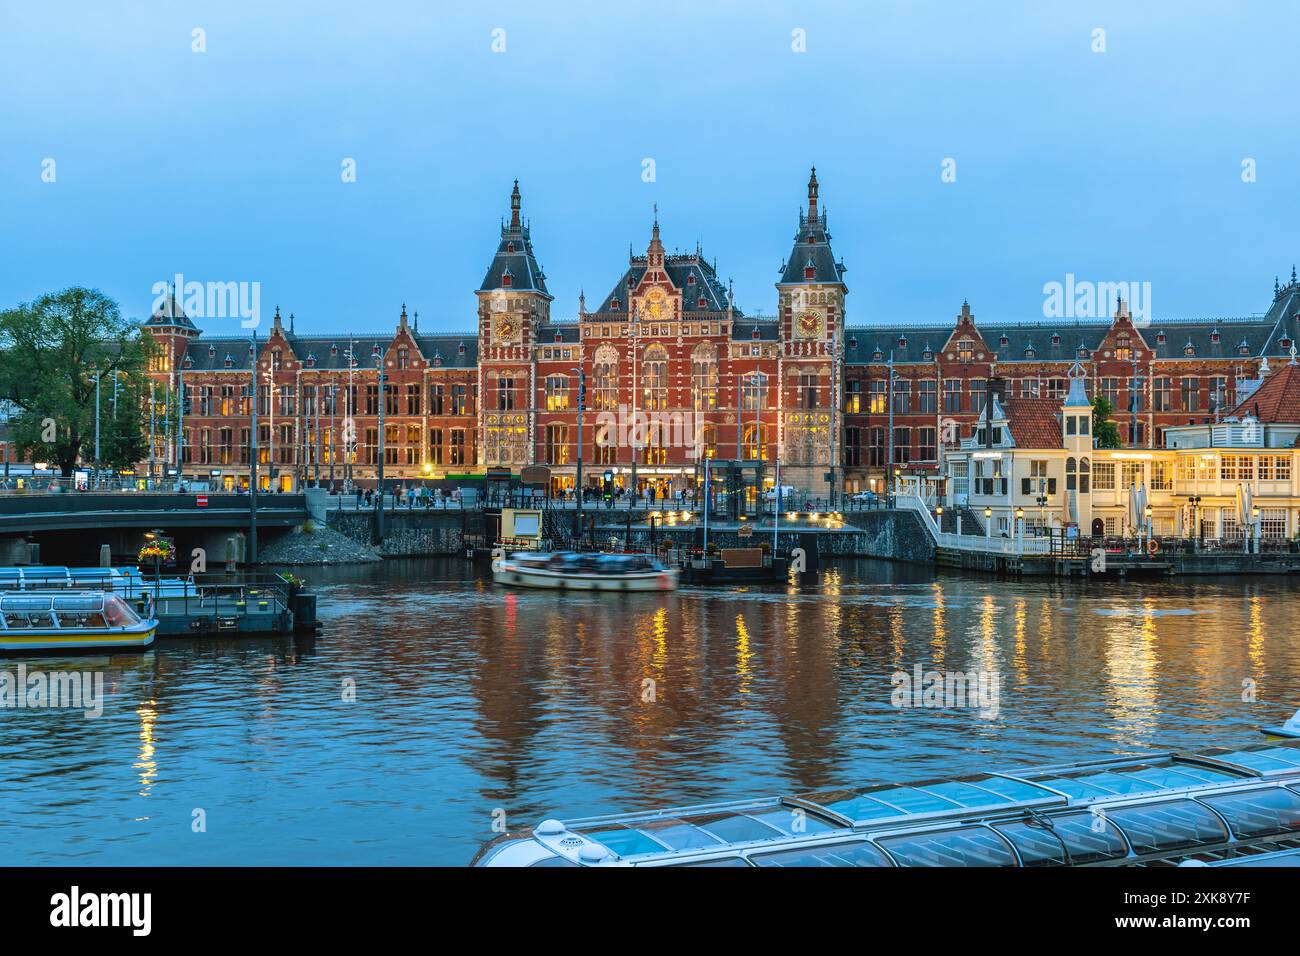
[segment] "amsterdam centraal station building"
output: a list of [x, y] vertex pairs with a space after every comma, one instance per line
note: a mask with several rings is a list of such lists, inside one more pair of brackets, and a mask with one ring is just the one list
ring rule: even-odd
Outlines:
[[815, 170], [776, 287], [776, 315], [744, 315], [703, 252], [666, 254], [656, 220], [648, 244], [593, 309], [581, 297], [576, 317], [557, 318], [515, 184], [494, 256], [477, 291], [477, 327], [460, 334], [422, 332], [403, 305], [394, 329], [349, 334], [298, 333], [293, 316], [275, 318], [258, 336], [255, 357], [248, 338], [205, 336], [181, 308], [165, 307], [145, 324], [165, 348], [154, 374], [164, 394], [185, 388], [184, 417], [159, 431], [154, 459], [175, 465], [179, 445], [182, 475], [224, 487], [245, 486], [250, 470], [250, 398], [257, 380], [259, 485], [287, 491], [318, 482], [333, 488], [375, 486], [381, 449], [386, 482], [444, 484], [485, 473], [524, 475], [556, 491], [573, 489], [580, 453], [585, 484], [688, 493], [703, 480], [704, 463], [738, 462], [751, 488], [782, 483], [814, 496], [882, 488], [890, 475], [940, 477], [944, 452], [971, 438], [987, 396], [1064, 399], [1075, 363], [1084, 371], [1087, 393], [1109, 397], [1126, 447], [1162, 448], [1165, 428], [1204, 422], [1236, 406], [1264, 360], [1289, 362], [1300, 308], [1300, 282], [1278, 283], [1264, 316], [1135, 323], [1121, 299], [1108, 320], [1065, 319], [984, 326], [964, 301], [952, 321], [904, 325], [848, 324], [846, 266], [835, 257]]

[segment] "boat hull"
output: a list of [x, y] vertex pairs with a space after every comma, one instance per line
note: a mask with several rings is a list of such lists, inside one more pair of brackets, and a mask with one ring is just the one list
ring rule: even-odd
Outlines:
[[493, 570], [494, 582], [504, 586], [525, 588], [576, 591], [649, 592], [675, 590], [678, 584], [678, 574], [676, 570], [668, 569], [610, 575], [575, 573], [523, 568], [507, 563]]
[[146, 629], [137, 631], [126, 631], [116, 630], [99, 632], [91, 631], [64, 632], [56, 631], [0, 631], [0, 653], [14, 655], [45, 653], [65, 654], [70, 653], [119, 652], [144, 651], [153, 645], [156, 634], [156, 623]]

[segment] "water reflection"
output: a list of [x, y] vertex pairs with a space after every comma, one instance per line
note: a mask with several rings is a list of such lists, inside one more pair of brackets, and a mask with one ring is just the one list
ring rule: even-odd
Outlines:
[[[430, 561], [315, 572], [327, 629], [317, 641], [179, 641], [142, 658], [87, 661], [79, 666], [105, 670], [109, 697], [98, 721], [63, 712], [0, 711], [0, 798], [10, 813], [0, 824], [0, 857], [22, 850], [49, 861], [113, 863], [462, 863], [490, 836], [494, 809], [516, 826], [559, 812], [572, 815], [883, 781], [943, 776], [1143, 749], [1253, 742], [1255, 726], [1288, 716], [1300, 697], [1300, 652], [1287, 609], [1295, 587], [1285, 579], [1102, 585], [933, 576], [928, 570], [863, 561], [835, 564], [816, 581], [742, 591], [686, 589], [670, 595], [592, 595], [499, 591], [460, 561]], [[1001, 689], [996, 710], [893, 707], [890, 674], [916, 668], [998, 674]], [[188, 828], [195, 805], [221, 824], [222, 841], [196, 841]], [[1243, 679], [1257, 681], [1258, 702], [1243, 700]]]

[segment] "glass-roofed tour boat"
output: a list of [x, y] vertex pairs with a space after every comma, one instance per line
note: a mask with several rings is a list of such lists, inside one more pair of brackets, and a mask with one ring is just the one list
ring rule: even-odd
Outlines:
[[119, 595], [110, 591], [74, 591], [62, 590], [0, 592], [0, 652], [16, 654], [144, 650], [153, 644], [158, 623], [151, 612], [142, 616]]
[[1158, 753], [920, 783], [729, 802], [569, 821], [547, 820], [530, 831], [502, 834], [475, 856], [474, 866], [843, 866], [847, 867], [934, 866], [1300, 866], [1300, 740], [1190, 754]]
[[637, 553], [618, 554], [561, 551], [557, 552], [520, 552], [495, 560], [493, 564], [493, 578], [496, 583], [508, 586], [565, 590], [627, 591], [673, 591], [678, 585], [678, 571], [666, 567], [649, 555]]

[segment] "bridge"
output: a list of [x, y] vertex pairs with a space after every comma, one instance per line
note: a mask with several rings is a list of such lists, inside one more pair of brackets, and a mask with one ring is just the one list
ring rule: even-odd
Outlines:
[[[219, 493], [215, 494], [84, 492], [65, 493], [11, 493], [0, 496], [0, 535], [106, 528], [120, 529], [179, 528], [246, 530], [250, 527], [250, 501], [247, 495]], [[301, 524], [308, 518], [306, 496], [301, 494], [263, 494], [257, 496], [257, 523], [259, 528], [286, 528]]]

